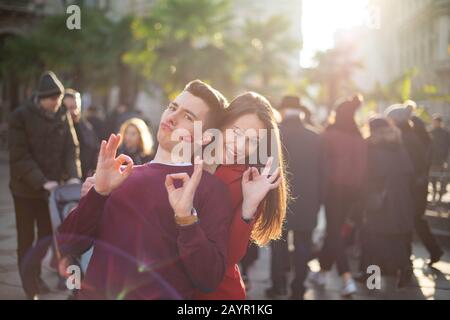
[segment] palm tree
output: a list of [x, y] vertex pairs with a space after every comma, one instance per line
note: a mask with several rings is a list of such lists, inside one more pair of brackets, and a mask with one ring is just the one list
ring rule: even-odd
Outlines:
[[283, 16], [279, 15], [275, 15], [265, 20], [260, 20], [250, 19], [246, 20], [242, 30], [242, 35], [239, 40], [240, 46], [240, 54], [242, 58], [243, 75], [246, 79], [251, 81], [255, 90], [269, 91], [275, 80], [284, 79], [289, 76], [290, 63], [293, 56], [299, 59], [298, 54], [301, 46], [300, 41], [295, 39], [286, 32], [290, 26], [290, 21]]
[[323, 52], [318, 52], [315, 57], [315, 62], [317, 63], [317, 67], [309, 69], [306, 73], [311, 82], [321, 85], [321, 88], [323, 96], [323, 101], [331, 111], [338, 99], [355, 91], [356, 89], [353, 83], [352, 78], [353, 73], [362, 66], [361, 62], [352, 58], [347, 51], [341, 48], [334, 48]]

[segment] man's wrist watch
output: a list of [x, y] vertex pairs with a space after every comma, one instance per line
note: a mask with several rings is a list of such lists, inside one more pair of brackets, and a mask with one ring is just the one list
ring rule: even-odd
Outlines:
[[177, 225], [182, 226], [186, 226], [191, 225], [199, 221], [198, 220], [197, 212], [194, 207], [191, 210], [191, 215], [182, 217], [175, 215], [175, 221]]

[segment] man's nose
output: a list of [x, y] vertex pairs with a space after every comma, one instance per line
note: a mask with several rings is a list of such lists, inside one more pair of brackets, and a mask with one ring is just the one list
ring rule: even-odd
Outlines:
[[180, 114], [178, 110], [168, 115], [166, 121], [171, 124], [169, 125], [176, 126], [176, 124], [178, 120], [179, 114]]

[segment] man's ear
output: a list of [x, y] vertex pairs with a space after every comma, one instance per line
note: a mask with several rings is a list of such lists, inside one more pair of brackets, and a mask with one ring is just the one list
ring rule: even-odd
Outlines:
[[213, 137], [211, 133], [207, 131], [205, 131], [202, 135], [202, 146], [204, 146], [208, 144], [212, 141]]

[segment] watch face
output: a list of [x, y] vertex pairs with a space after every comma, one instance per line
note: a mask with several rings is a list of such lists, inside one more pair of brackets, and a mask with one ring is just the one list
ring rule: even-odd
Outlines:
[[197, 212], [195, 208], [192, 208], [191, 210], [191, 214], [195, 216], [197, 216]]

